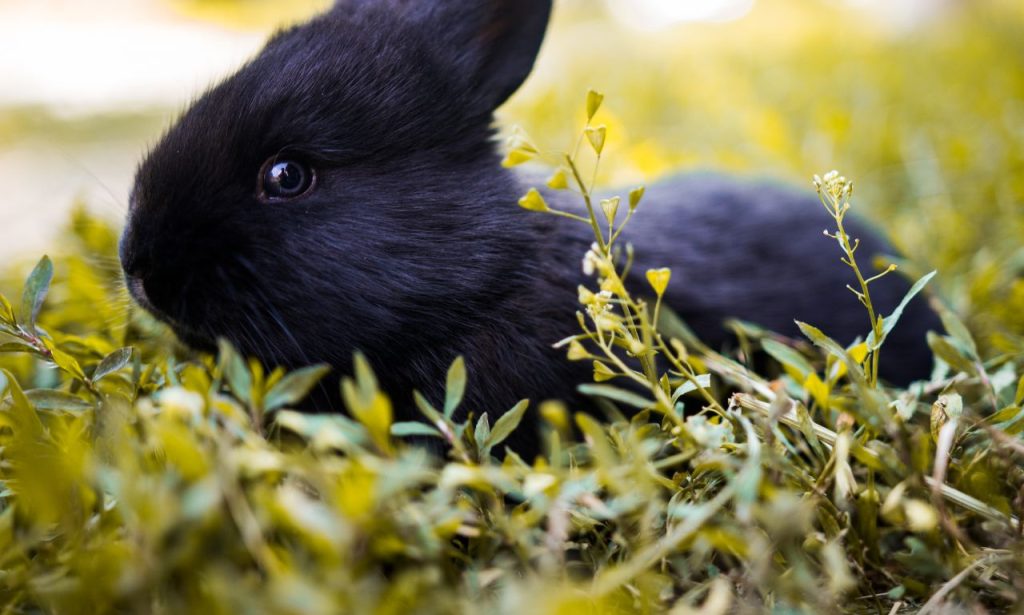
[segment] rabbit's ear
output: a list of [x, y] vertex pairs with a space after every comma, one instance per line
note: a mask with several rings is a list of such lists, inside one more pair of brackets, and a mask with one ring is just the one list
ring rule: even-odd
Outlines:
[[461, 73], [476, 100], [487, 107], [484, 111], [491, 111], [499, 106], [518, 89], [530, 73], [544, 37], [552, 7], [552, 0], [435, 0], [431, 2], [413, 3], [431, 7], [421, 9], [429, 12], [432, 33], [436, 40], [446, 48], [442, 50]]
[[481, 106], [473, 111], [490, 113], [515, 92], [530, 73], [544, 37], [552, 8], [552, 0], [336, 0], [335, 9], [343, 13], [358, 13], [368, 9], [392, 12], [408, 22], [412, 22], [442, 61], [459, 73], [453, 78], [464, 85], [473, 104]]

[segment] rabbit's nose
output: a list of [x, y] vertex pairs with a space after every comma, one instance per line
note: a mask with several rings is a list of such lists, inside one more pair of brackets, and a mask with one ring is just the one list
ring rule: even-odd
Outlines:
[[150, 311], [153, 311], [153, 306], [146, 291], [143, 278], [130, 275], [126, 277], [126, 285], [131, 296], [143, 307]]
[[118, 253], [124, 273], [128, 278], [137, 277], [143, 274], [146, 267], [141, 256], [136, 237], [136, 231], [134, 225], [130, 221], [124, 230], [121, 236], [118, 247]]

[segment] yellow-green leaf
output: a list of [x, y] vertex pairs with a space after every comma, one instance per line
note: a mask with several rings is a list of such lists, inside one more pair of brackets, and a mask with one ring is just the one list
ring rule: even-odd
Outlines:
[[10, 303], [1, 293], [0, 296], [0, 323], [6, 324], [14, 326], [15, 322], [15, 317], [12, 305]]
[[489, 449], [499, 444], [508, 438], [511, 434], [519, 425], [529, 406], [529, 400], [522, 400], [499, 418], [498, 418], [490, 432], [485, 443], [485, 447]]
[[57, 347], [51, 339], [47, 338], [42, 338], [43, 344], [50, 352], [54, 363], [64, 371], [82, 381], [86, 381], [87, 379], [78, 361], [73, 357]]
[[382, 452], [390, 452], [390, 429], [392, 421], [392, 406], [389, 397], [378, 389], [377, 380], [364, 355], [357, 353], [354, 360], [355, 379], [345, 378], [342, 383], [343, 398], [352, 416], [366, 428], [372, 440]]
[[807, 376], [803, 384], [804, 388], [819, 405], [824, 407], [828, 407], [829, 388], [813, 370]]
[[5, 369], [0, 368], [0, 394], [5, 387], [13, 402], [6, 414], [13, 420], [15, 431], [24, 442], [30, 442], [43, 434], [45, 429], [38, 414], [11, 372]]

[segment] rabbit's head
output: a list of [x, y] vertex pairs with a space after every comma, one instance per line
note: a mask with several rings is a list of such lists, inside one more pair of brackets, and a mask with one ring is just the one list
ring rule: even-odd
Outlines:
[[526, 227], [509, 219], [518, 215], [516, 179], [499, 167], [491, 129], [493, 110], [515, 91], [530, 72], [549, 18], [551, 0], [341, 0], [334, 8], [307, 23], [278, 33], [252, 61], [198, 99], [153, 149], [139, 168], [120, 251], [130, 292], [145, 307], [170, 324], [187, 344], [208, 348], [220, 336], [271, 364], [294, 365], [321, 360], [344, 365], [354, 348], [399, 348], [410, 340], [440, 340], [515, 289]]

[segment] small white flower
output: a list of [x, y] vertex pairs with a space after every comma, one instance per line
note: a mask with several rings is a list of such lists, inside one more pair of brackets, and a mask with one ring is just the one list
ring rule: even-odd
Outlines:
[[686, 418], [686, 425], [689, 433], [699, 446], [707, 450], [718, 450], [725, 442], [734, 442], [734, 437], [730, 423], [711, 424], [704, 415], [693, 415]]
[[534, 497], [541, 494], [548, 489], [557, 483], [557, 478], [551, 474], [541, 473], [530, 473], [525, 478], [523, 486], [523, 492], [528, 497]]
[[595, 269], [595, 265], [593, 255], [592, 253], [588, 251], [585, 256], [582, 262], [582, 269], [583, 273], [587, 276], [593, 276]]
[[159, 392], [157, 399], [161, 412], [171, 416], [187, 419], [198, 418], [204, 410], [205, 401], [202, 395], [181, 387], [172, 387]]

